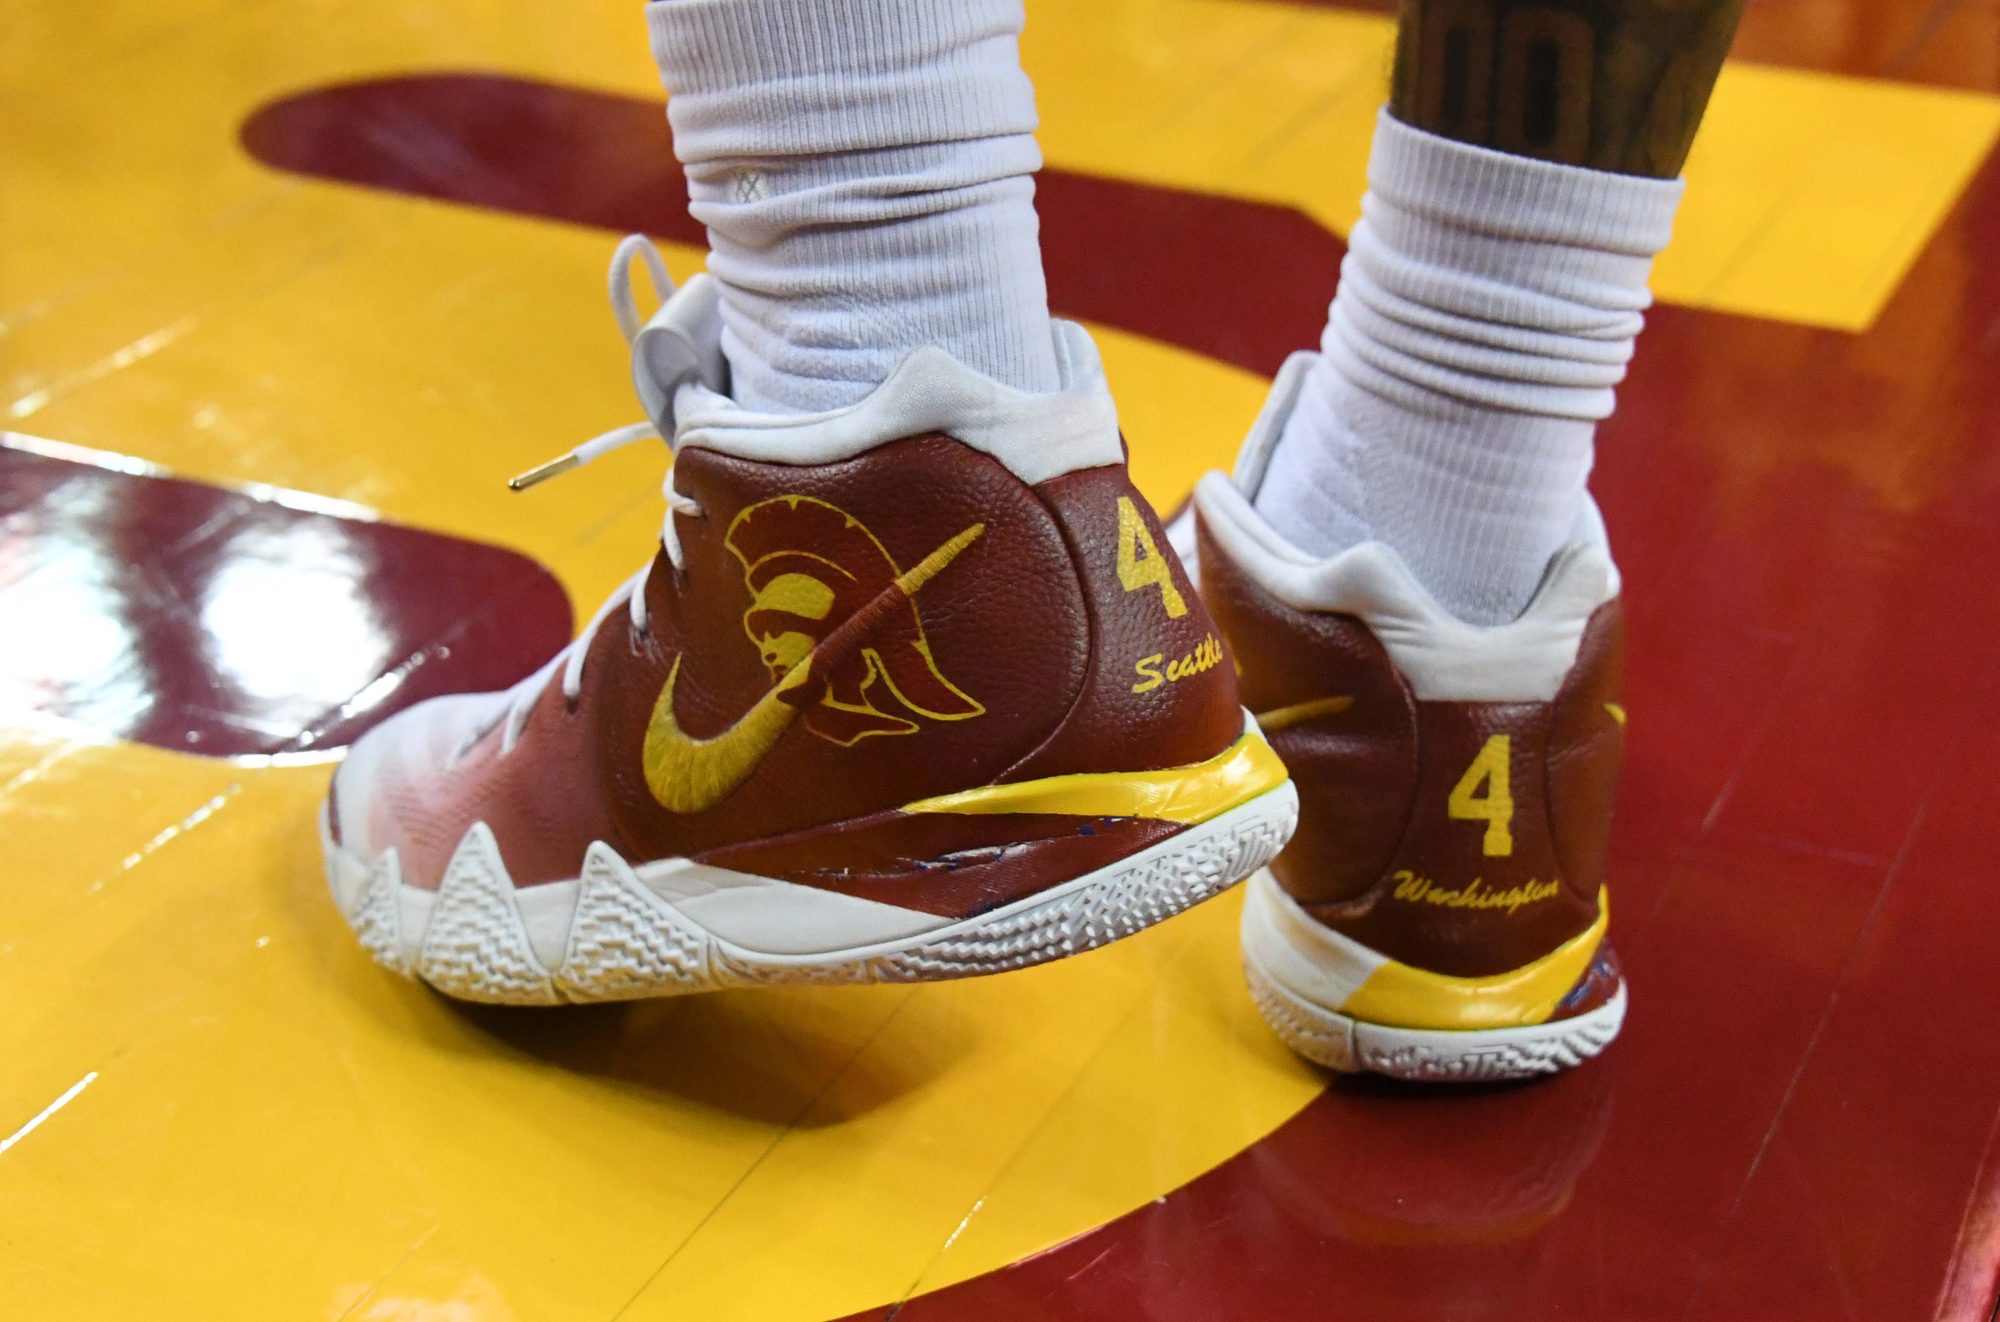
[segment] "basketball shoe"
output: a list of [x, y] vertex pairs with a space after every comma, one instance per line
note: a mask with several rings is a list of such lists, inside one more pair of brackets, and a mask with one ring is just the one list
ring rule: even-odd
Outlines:
[[[674, 293], [655, 249], [636, 236], [613, 259], [612, 296], [650, 422], [604, 435], [517, 481], [530, 484], [656, 432], [674, 447], [660, 551], [547, 666], [508, 692], [439, 698], [398, 715], [359, 740], [337, 774], [321, 817], [330, 888], [361, 942], [383, 964], [467, 1000], [532, 1003], [630, 998], [766, 983], [936, 980], [1013, 969], [1069, 955], [1130, 934], [1225, 889], [1274, 857], [1293, 826], [1297, 799], [1279, 760], [1241, 708], [1223, 643], [1128, 471], [1095, 349], [1078, 326], [1053, 325], [1064, 388], [1036, 395], [1000, 386], [936, 350], [919, 350], [860, 405], [815, 416], [750, 415], [727, 399], [715, 287], [702, 275]], [[642, 326], [628, 272], [642, 257], [665, 301]]]
[[1241, 932], [1247, 978], [1264, 1017], [1294, 1050], [1325, 1066], [1415, 1079], [1501, 1079], [1553, 1072], [1598, 1054], [1619, 1031], [1627, 1000], [1619, 965], [1606, 941], [1605, 854], [1623, 734], [1620, 582], [1593, 505], [1521, 617], [1497, 628], [1465, 625], [1436, 604], [1389, 546], [1370, 541], [1323, 560], [1290, 547], [1251, 506], [1312, 355], [1300, 353], [1287, 363], [1243, 449], [1233, 481], [1213, 472], [1198, 484], [1190, 515], [1175, 522], [1175, 541], [1197, 541], [1199, 587], [1238, 660], [1242, 693], [1301, 790], [1301, 826], [1285, 851], [1249, 884]]

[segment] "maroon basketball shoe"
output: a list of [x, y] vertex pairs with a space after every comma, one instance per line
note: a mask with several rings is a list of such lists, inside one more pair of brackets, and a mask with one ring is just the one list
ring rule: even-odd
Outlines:
[[1464, 624], [1438, 606], [1390, 547], [1368, 542], [1322, 560], [1290, 547], [1251, 506], [1312, 354], [1289, 361], [1244, 448], [1234, 481], [1212, 473], [1197, 487], [1192, 522], [1174, 530], [1198, 538], [1200, 588], [1238, 659], [1243, 695], [1293, 775], [1301, 794], [1301, 826], [1287, 849], [1250, 884], [1242, 928], [1247, 979], [1267, 1020], [1301, 1055], [1334, 1068], [1424, 1079], [1496, 1079], [1553, 1072], [1599, 1053], [1619, 1031], [1627, 996], [1606, 936], [1605, 855], [1623, 732], [1619, 579], [1593, 507], [1573, 543], [1555, 557], [1535, 599], [1516, 621], [1487, 629]]
[[532, 1003], [638, 997], [761, 983], [940, 979], [1012, 969], [1063, 957], [1133, 933], [1226, 888], [1273, 858], [1292, 828], [1297, 801], [1280, 762], [1242, 710], [1221, 638], [1127, 472], [1114, 412], [1091, 341], [1077, 326], [1054, 326], [1065, 387], [1045, 396], [1007, 389], [934, 350], [914, 352], [870, 398], [850, 408], [815, 416], [754, 416], [727, 400], [714, 286], [698, 276], [640, 326], [626, 270], [641, 255], [668, 289], [657, 252], [636, 238], [619, 249], [612, 288], [650, 424], [609, 434], [518, 481], [523, 486], [655, 431], [674, 445], [660, 551], [546, 667], [508, 692], [443, 698], [406, 711], [361, 739], [337, 774], [322, 820], [331, 890], [362, 942], [382, 963], [465, 999]]

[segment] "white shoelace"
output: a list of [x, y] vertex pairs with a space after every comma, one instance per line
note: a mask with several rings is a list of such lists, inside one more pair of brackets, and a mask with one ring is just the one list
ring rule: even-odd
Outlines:
[[[503, 709], [475, 726], [455, 750], [448, 762], [455, 763], [504, 718], [501, 753], [510, 752], [553, 673], [560, 667], [564, 700], [573, 706], [581, 696], [584, 660], [599, 628], [621, 604], [626, 606], [634, 635], [644, 635], [649, 625], [644, 588], [651, 566], [649, 562], [613, 591], [576, 637], [535, 672], [512, 687]], [[645, 235], [633, 234], [622, 240], [613, 255], [608, 276], [609, 295], [617, 325], [630, 345], [647, 323], [638, 312], [630, 274], [635, 257], [645, 264], [657, 299], [662, 305], [674, 293], [674, 283], [659, 252]], [[614, 428], [508, 481], [509, 488], [518, 492], [581, 467], [610, 452], [644, 439], [657, 438], [672, 444], [651, 421]], [[666, 556], [676, 571], [684, 569], [683, 551], [678, 534], [675, 516], [701, 517], [701, 505], [676, 489], [671, 465], [661, 487], [667, 508], [659, 538]]]

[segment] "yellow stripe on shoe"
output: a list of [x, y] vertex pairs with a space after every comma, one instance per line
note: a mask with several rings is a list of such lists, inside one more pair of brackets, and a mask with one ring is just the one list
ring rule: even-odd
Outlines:
[[1546, 1022], [1558, 1004], [1584, 976], [1602, 941], [1608, 926], [1608, 896], [1600, 888], [1597, 920], [1588, 928], [1543, 958], [1518, 969], [1486, 977], [1457, 977], [1425, 971], [1390, 959], [1381, 965], [1338, 1007], [1340, 1012], [1362, 1021], [1392, 1026], [1440, 1030], [1471, 1030], [1534, 1025]]
[[1203, 822], [1283, 784], [1288, 779], [1284, 765], [1259, 732], [1252, 730], [1215, 757], [1195, 765], [1151, 771], [1070, 774], [1015, 783], [993, 785], [921, 800], [905, 805], [903, 812], [976, 814], [1041, 813], [1099, 817], [1138, 817], [1192, 825]]
[[1256, 714], [1256, 720], [1265, 733], [1274, 733], [1317, 718], [1346, 711], [1354, 702], [1350, 694], [1305, 701]]

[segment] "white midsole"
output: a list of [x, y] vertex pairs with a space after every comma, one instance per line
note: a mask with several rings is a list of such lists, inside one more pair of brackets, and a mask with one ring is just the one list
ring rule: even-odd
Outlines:
[[337, 903], [364, 944], [382, 963], [472, 999], [534, 1002], [624, 998], [770, 981], [879, 980], [961, 976], [1037, 963], [1117, 938], [1223, 890], [1276, 855], [1296, 820], [1296, 793], [1289, 783], [1095, 871], [988, 913], [955, 919], [680, 859], [632, 868], [602, 841], [590, 845], [580, 878], [521, 889], [511, 885], [490, 830], [480, 823], [467, 832], [435, 893], [403, 884], [393, 849], [370, 864], [326, 837], [329, 883]]
[[[818, 955], [830, 950], [897, 940], [950, 925], [952, 919], [773, 878], [676, 858], [630, 868], [634, 878], [681, 914], [717, 937], [771, 955]], [[583, 885], [582, 877], [516, 888], [513, 896], [531, 945], [545, 965], [560, 961]], [[438, 892], [402, 884], [398, 894], [403, 958], [414, 965]], [[368, 867], [362, 860], [329, 841], [330, 881], [343, 915], [352, 916], [368, 877]], [[483, 870], [504, 876], [497, 852]]]
[[1253, 997], [1271, 1027], [1296, 1051], [1317, 1063], [1342, 1071], [1371, 1071], [1405, 1079], [1459, 1081], [1523, 1078], [1571, 1067], [1597, 1054], [1618, 1034], [1628, 1000], [1622, 984], [1607, 1003], [1581, 1015], [1542, 1024], [1471, 1030], [1424, 1029], [1372, 1023], [1343, 1012], [1342, 1007], [1372, 972], [1389, 962], [1388, 957], [1314, 920], [1286, 894], [1266, 868], [1249, 879], [1241, 925], [1244, 966]]
[[1241, 930], [1244, 951], [1288, 991], [1308, 1003], [1333, 1010], [1343, 1005], [1375, 971], [1390, 962], [1388, 957], [1312, 918], [1285, 892], [1267, 868], [1252, 876], [1247, 883]]

